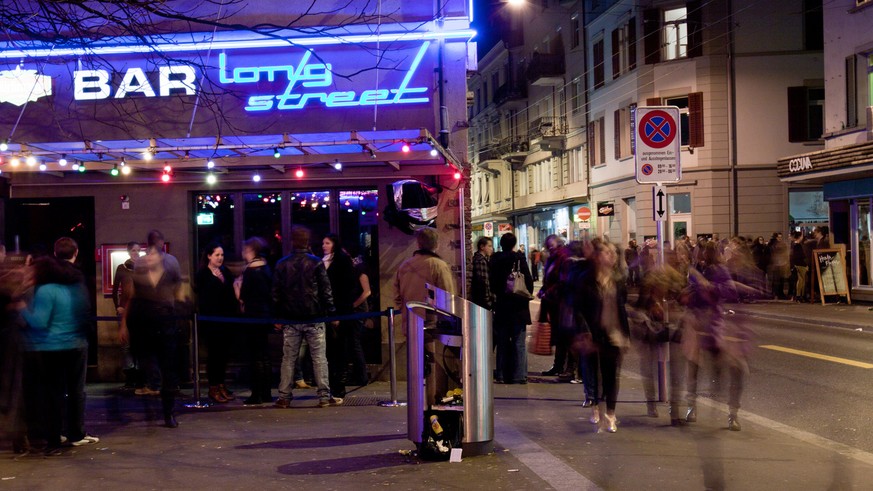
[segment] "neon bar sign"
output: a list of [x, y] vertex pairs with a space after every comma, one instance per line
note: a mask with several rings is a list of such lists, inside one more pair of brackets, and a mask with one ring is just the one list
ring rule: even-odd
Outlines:
[[258, 84], [265, 77], [267, 82], [277, 82], [280, 77], [284, 77], [288, 82], [282, 94], [250, 95], [244, 110], [254, 112], [274, 110], [293, 110], [305, 108], [310, 102], [319, 102], [327, 108], [381, 105], [422, 103], [429, 102], [429, 97], [419, 95], [427, 92], [427, 87], [408, 87], [430, 43], [425, 41], [419, 49], [399, 86], [392, 89], [374, 89], [358, 92], [353, 90], [326, 92], [299, 92], [300, 88], [328, 87], [333, 85], [332, 65], [328, 63], [309, 63], [313, 52], [306, 50], [297, 65], [281, 65], [262, 67], [236, 67], [229, 71], [227, 64], [227, 56], [224, 52], [219, 55], [219, 79], [222, 84]]
[[[261, 112], [273, 110], [298, 110], [313, 104], [321, 104], [326, 108], [425, 103], [430, 101], [427, 87], [409, 87], [431, 42], [425, 41], [418, 49], [402, 80], [396, 88], [383, 88], [364, 90], [317, 91], [317, 89], [334, 85], [333, 68], [331, 63], [311, 63], [313, 52], [305, 50], [296, 65], [251, 66], [230, 67], [227, 53], [220, 53], [218, 60], [218, 82], [222, 85], [238, 85], [288, 82], [280, 93], [249, 95], [244, 110], [252, 112]], [[162, 97], [179, 94], [192, 95], [197, 91], [197, 77], [194, 67], [187, 65], [160, 66], [156, 92], [142, 68], [128, 68], [113, 95], [110, 72], [103, 70], [78, 70], [73, 73], [74, 99], [80, 101], [124, 98], [133, 93], [150, 98], [158, 96]]]

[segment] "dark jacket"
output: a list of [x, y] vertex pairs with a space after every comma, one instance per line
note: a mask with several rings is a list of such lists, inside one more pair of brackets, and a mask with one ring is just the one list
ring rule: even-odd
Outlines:
[[240, 301], [243, 303], [244, 313], [247, 317], [261, 317], [265, 318], [271, 316], [271, 301], [272, 273], [268, 265], [264, 265], [257, 267], [247, 267], [242, 274], [242, 284], [240, 290]]
[[490, 285], [490, 267], [489, 258], [478, 251], [473, 255], [472, 262], [472, 273], [470, 295], [470, 300], [475, 303], [487, 309], [492, 309], [494, 300]]
[[297, 249], [277, 263], [273, 277], [272, 294], [275, 315], [282, 319], [297, 321], [306, 321], [336, 313], [330, 282], [322, 260], [303, 249]]
[[341, 251], [335, 253], [327, 272], [330, 281], [334, 304], [337, 312], [343, 314], [348, 314], [353, 312], [353, 304], [355, 299], [360, 295], [361, 291], [359, 275], [356, 271], [351, 256]]
[[234, 275], [225, 267], [221, 265], [220, 270], [224, 278], [223, 282], [213, 274], [208, 267], [201, 268], [195, 275], [194, 287], [197, 294], [197, 302], [199, 313], [203, 315], [226, 316], [232, 316], [238, 314], [238, 303], [235, 297], [233, 286]]
[[[574, 301], [573, 305], [577, 320], [576, 327], [579, 332], [590, 332], [593, 340], [597, 345], [611, 344], [608, 333], [601, 322], [604, 304], [602, 291], [597, 282], [595, 268], [589, 265], [579, 264], [578, 274], [572, 280], [574, 287]], [[622, 281], [614, 281], [616, 299], [615, 303], [618, 310], [617, 315], [619, 322], [619, 329], [625, 338], [630, 338], [630, 332], [626, 305], [628, 297], [627, 293], [626, 282]]]
[[495, 315], [500, 319], [510, 319], [526, 325], [531, 324], [531, 318], [529, 308], [529, 300], [523, 300], [506, 292], [507, 279], [516, 264], [525, 278], [525, 283], [529, 291], [533, 292], [533, 280], [524, 254], [520, 252], [501, 251], [492, 255], [490, 267], [490, 277], [491, 289], [496, 298], [495, 307]]

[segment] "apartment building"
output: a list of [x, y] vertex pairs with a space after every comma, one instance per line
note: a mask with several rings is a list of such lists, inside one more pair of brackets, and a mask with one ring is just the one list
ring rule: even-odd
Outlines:
[[813, 188], [821, 194], [825, 203], [826, 222], [830, 225], [832, 243], [845, 245], [847, 272], [847, 283], [853, 299], [873, 300], [873, 282], [870, 275], [873, 265], [871, 261], [871, 208], [873, 201], [873, 128], [873, 0], [838, 0], [827, 4], [823, 14], [824, 50], [824, 103], [823, 107], [824, 131], [822, 138], [825, 148], [794, 154], [786, 154], [779, 161], [778, 175], [787, 186], [790, 198]]
[[[510, 36], [480, 60], [478, 73], [469, 82], [474, 91], [470, 155], [475, 157], [473, 221], [507, 223], [540, 240], [546, 230], [577, 238], [588, 231], [622, 244], [655, 235], [650, 185], [638, 185], [634, 176], [634, 115], [637, 107], [668, 105], [680, 108], [682, 180], [668, 184], [668, 215], [665, 240], [674, 241], [684, 235], [763, 235], [790, 230], [792, 213], [787, 187], [776, 174], [777, 162], [783, 156], [822, 148], [824, 86], [821, 1], [791, 0], [777, 2], [588, 0], [576, 2], [528, 2], [522, 21], [504, 4], [494, 16], [508, 33], [521, 32], [521, 39]], [[518, 99], [516, 110], [504, 110], [482, 90], [490, 75], [508, 63], [527, 67], [527, 97]], [[819, 188], [800, 190], [808, 209], [818, 200], [817, 212], [803, 218], [812, 225], [826, 220]], [[562, 69], [556, 74], [533, 62], [557, 55], [562, 46], [564, 61], [544, 66]], [[499, 124], [499, 135], [488, 129], [486, 121]], [[539, 228], [553, 214], [553, 228]]]

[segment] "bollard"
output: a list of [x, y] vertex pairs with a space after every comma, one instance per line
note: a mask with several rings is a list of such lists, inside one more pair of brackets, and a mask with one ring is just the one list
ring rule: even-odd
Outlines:
[[198, 322], [198, 316], [195, 312], [193, 323], [193, 342], [192, 346], [193, 352], [193, 362], [194, 402], [185, 405], [186, 408], [206, 408], [210, 406], [209, 402], [200, 400], [200, 396], [201, 392], [200, 387], [199, 364], [199, 345]]
[[380, 402], [378, 406], [385, 407], [404, 407], [408, 404], [404, 402], [398, 402], [397, 397], [397, 382], [395, 337], [394, 330], [395, 326], [394, 321], [395, 312], [393, 307], [388, 308], [388, 326], [389, 348], [389, 363], [390, 385], [390, 400]]

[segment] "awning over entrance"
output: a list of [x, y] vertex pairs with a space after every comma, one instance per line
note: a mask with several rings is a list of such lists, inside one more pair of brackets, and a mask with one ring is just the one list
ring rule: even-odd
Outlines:
[[807, 153], [783, 158], [778, 161], [777, 174], [783, 182], [799, 182], [815, 184], [868, 177], [873, 173], [873, 141], [859, 144]]
[[9, 144], [3, 159], [3, 172], [42, 172], [62, 178], [67, 173], [78, 173], [73, 167], [84, 166], [87, 171], [111, 172], [120, 167], [130, 168], [130, 178], [156, 179], [160, 177], [168, 164], [174, 173], [197, 175], [209, 172], [240, 177], [269, 172], [294, 172], [301, 170], [308, 175], [339, 176], [343, 173], [358, 174], [376, 171], [401, 171], [406, 174], [443, 173], [460, 168], [460, 163], [425, 129], [404, 129], [355, 132], [277, 134], [173, 139], [154, 138], [147, 140], [105, 140], [101, 141], [28, 143]]

